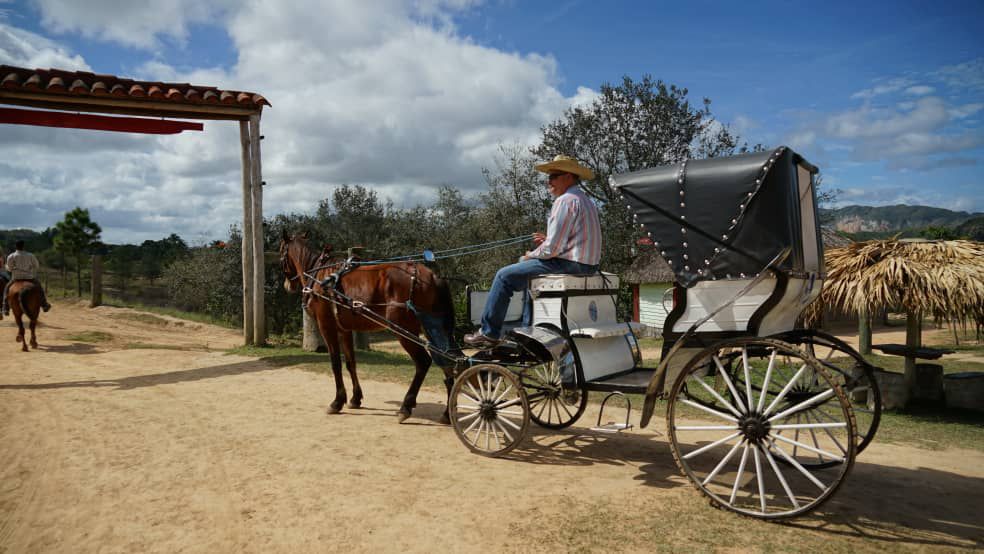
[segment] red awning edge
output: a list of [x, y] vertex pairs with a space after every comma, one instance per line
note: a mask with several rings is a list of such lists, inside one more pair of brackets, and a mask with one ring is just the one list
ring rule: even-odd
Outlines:
[[99, 115], [6, 108], [0, 108], [0, 123], [94, 130], [151, 134], [176, 134], [186, 131], [203, 131], [204, 125], [198, 122], [130, 117], [118, 117]]

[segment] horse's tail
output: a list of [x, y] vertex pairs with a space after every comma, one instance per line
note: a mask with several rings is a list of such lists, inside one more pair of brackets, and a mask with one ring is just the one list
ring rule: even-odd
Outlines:
[[442, 320], [443, 328], [453, 347], [456, 346], [454, 338], [455, 322], [455, 312], [453, 298], [450, 285], [448, 281], [444, 279], [439, 279], [437, 285], [438, 299], [441, 306], [440, 312], [444, 314]]
[[[19, 291], [18, 296], [18, 300], [20, 304], [21, 311], [31, 320], [37, 320], [40, 313], [40, 290], [36, 291], [37, 285], [33, 283], [26, 283]], [[34, 303], [30, 302], [30, 295], [33, 293], [38, 293], [38, 302]]]

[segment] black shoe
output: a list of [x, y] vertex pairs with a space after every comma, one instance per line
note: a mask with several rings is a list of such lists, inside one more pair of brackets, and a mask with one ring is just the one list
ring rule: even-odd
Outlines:
[[561, 398], [567, 405], [575, 406], [579, 404], [581, 398], [580, 391], [576, 389], [565, 389], [561, 394]]
[[43, 312], [47, 312], [51, 309], [51, 305], [50, 304], [46, 304], [42, 306], [42, 308]]
[[475, 348], [484, 349], [493, 348], [502, 342], [501, 340], [489, 337], [479, 332], [472, 334], [466, 334], [463, 339], [463, 342], [467, 345]]

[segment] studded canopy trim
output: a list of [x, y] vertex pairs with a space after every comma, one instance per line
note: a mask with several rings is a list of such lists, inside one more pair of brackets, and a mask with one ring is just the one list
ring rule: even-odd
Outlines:
[[[785, 247], [793, 247], [793, 253], [779, 269], [802, 270], [802, 235], [798, 175], [800, 166], [811, 176], [818, 170], [786, 146], [782, 146], [770, 151], [701, 160], [687, 160], [678, 164], [612, 176], [611, 182], [633, 215], [633, 222], [652, 239], [660, 254], [673, 270], [679, 282], [688, 287], [702, 280], [745, 278], [758, 274]], [[813, 194], [812, 186], [804, 189]]]

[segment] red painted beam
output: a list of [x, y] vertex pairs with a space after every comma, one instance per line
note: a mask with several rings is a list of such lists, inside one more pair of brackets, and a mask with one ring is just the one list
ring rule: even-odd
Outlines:
[[9, 108], [0, 108], [0, 123], [54, 127], [151, 134], [177, 134], [183, 131], [203, 131], [203, 123], [172, 120], [127, 117], [120, 117], [62, 112], [30, 110]]

